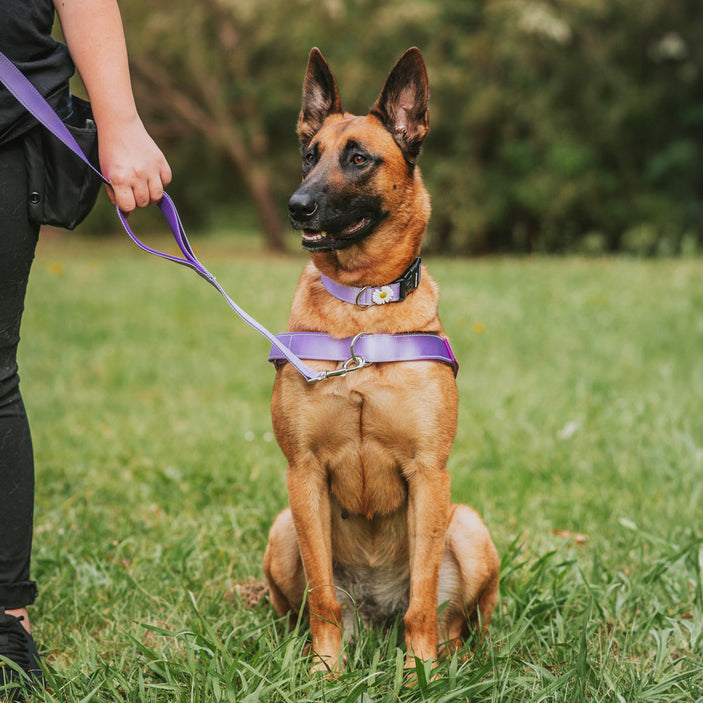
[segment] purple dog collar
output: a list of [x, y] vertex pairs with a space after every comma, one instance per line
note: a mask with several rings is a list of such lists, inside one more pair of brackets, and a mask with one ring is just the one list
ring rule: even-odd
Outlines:
[[394, 302], [400, 302], [419, 286], [421, 271], [421, 260], [418, 256], [401, 277], [390, 283], [382, 286], [351, 287], [342, 285], [321, 274], [321, 280], [326, 290], [335, 297], [345, 302], [357, 305], [362, 308]]
[[[419, 333], [393, 334], [371, 334], [361, 333], [352, 338], [335, 339], [324, 333], [300, 332], [275, 335], [277, 340], [294, 353], [297, 357], [308, 360], [320, 360], [344, 362], [343, 367], [335, 371], [327, 372], [325, 377], [343, 375], [373, 363], [426, 360], [445, 363], [451, 366], [456, 377], [458, 370], [458, 363], [453, 353], [448, 339], [432, 334]], [[288, 361], [276, 346], [272, 346], [268, 359], [279, 367]]]

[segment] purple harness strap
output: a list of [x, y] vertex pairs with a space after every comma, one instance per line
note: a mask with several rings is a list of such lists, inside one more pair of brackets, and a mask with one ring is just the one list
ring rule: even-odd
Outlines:
[[[275, 336], [237, 305], [227, 294], [214, 277], [199, 261], [192, 250], [175, 205], [166, 192], [158, 205], [183, 256], [174, 256], [149, 247], [139, 240], [128, 225], [126, 215], [117, 207], [117, 214], [125, 230], [134, 243], [146, 252], [192, 269], [216, 289], [240, 318], [272, 343], [272, 360], [278, 363], [290, 362], [310, 383], [330, 377], [343, 375], [376, 361], [395, 361], [417, 359], [435, 360], [451, 364], [456, 372], [458, 366], [447, 340], [431, 335], [371, 335], [361, 334], [351, 340], [333, 340], [326, 335], [294, 334]], [[36, 89], [6, 56], [0, 51], [0, 81], [35, 118], [84, 162], [108, 185], [110, 181], [91, 165], [61, 119]], [[315, 337], [314, 349], [330, 349], [332, 342], [341, 344], [334, 358], [345, 362], [343, 368], [328, 372], [316, 371], [308, 366], [291, 347], [298, 347], [300, 355], [310, 359], [320, 358], [311, 351], [310, 340]], [[330, 341], [323, 342], [322, 337]]]
[[[424, 333], [384, 334], [369, 334], [361, 333], [352, 338], [336, 339], [324, 333], [306, 332], [278, 334], [277, 339], [281, 341], [298, 356], [308, 359], [345, 362], [341, 370], [327, 372], [328, 376], [341, 375], [346, 372], [374, 363], [424, 360], [442, 362], [450, 365], [456, 377], [458, 370], [458, 365], [448, 340], [437, 335]], [[277, 367], [285, 363], [285, 358], [273, 347], [268, 357]]]

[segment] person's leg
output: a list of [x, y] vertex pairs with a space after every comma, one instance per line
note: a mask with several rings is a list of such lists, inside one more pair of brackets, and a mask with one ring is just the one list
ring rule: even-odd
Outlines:
[[6, 647], [11, 655], [19, 648], [20, 652], [14, 659], [20, 663], [24, 658], [34, 669], [36, 665], [28, 654], [31, 640], [20, 627], [29, 632], [29, 622], [26, 607], [35, 601], [37, 586], [30, 578], [30, 558], [32, 542], [34, 489], [34, 467], [31, 437], [27, 417], [19, 388], [17, 353], [20, 326], [28, 277], [37, 241], [38, 227], [28, 222], [26, 173], [21, 139], [0, 147], [0, 655]]

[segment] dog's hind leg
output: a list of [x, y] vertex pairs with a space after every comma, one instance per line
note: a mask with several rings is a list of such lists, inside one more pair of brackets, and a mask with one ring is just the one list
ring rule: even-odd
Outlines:
[[485, 631], [489, 624], [498, 599], [499, 573], [499, 558], [487, 528], [477, 513], [467, 505], [455, 505], [453, 509], [446, 535], [445, 550], [440, 577], [440, 606], [445, 603], [439, 619], [440, 639], [448, 649], [460, 649], [471, 628]]
[[291, 611], [298, 613], [303, 603], [306, 582], [300, 553], [298, 540], [292, 518], [291, 511], [287, 508], [277, 516], [270, 530], [268, 544], [265, 552], [263, 565], [272, 604], [277, 613], [282, 616]]

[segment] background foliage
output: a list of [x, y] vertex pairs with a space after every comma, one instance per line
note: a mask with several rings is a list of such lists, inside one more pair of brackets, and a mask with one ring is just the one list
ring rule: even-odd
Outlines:
[[[345, 108], [362, 114], [374, 100], [388, 71], [405, 48], [418, 44], [426, 58], [431, 84], [431, 130], [421, 165], [435, 205], [428, 246], [438, 251], [476, 254], [501, 251], [533, 251], [598, 253], [623, 250], [642, 255], [691, 253], [703, 244], [703, 17], [699, 0], [354, 0], [258, 0], [167, 0], [121, 0], [138, 100], [143, 116], [171, 159], [176, 176], [170, 189], [189, 224], [207, 229], [234, 218], [255, 221], [273, 248], [285, 248], [285, 203], [300, 177], [295, 129], [307, 53], [314, 44], [321, 48], [338, 78]], [[88, 225], [97, 230], [114, 226], [115, 219], [105, 204]]]

